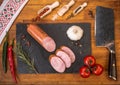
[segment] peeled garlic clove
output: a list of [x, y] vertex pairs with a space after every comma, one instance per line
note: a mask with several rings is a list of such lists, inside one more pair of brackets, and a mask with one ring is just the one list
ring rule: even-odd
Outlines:
[[81, 27], [74, 25], [70, 27], [69, 27], [66, 33], [67, 33], [68, 38], [71, 40], [76, 41], [81, 39], [83, 35], [83, 29]]

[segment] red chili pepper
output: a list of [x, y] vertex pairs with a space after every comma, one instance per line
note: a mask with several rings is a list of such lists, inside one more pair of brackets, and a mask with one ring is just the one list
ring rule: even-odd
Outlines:
[[17, 82], [15, 70], [15, 67], [13, 54], [13, 44], [9, 46], [8, 47], [7, 51], [8, 53], [8, 58], [10, 69], [12, 76], [16, 84]]

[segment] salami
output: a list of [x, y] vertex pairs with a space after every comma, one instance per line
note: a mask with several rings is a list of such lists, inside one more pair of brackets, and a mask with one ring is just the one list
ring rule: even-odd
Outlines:
[[49, 52], [53, 52], [56, 48], [56, 44], [54, 40], [49, 36], [48, 35], [48, 34], [44, 32], [41, 28], [34, 24], [29, 24], [27, 28], [27, 31], [38, 43]]

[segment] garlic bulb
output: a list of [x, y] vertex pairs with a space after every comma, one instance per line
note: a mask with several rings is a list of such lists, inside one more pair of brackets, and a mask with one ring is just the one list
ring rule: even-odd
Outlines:
[[82, 38], [83, 34], [83, 29], [81, 27], [74, 25], [70, 27], [69, 27], [66, 33], [69, 39], [75, 41], [80, 40]]

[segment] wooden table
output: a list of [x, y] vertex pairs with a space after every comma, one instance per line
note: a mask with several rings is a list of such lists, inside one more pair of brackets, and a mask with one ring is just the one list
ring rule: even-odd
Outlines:
[[[56, 13], [57, 10], [65, 4], [67, 4], [69, 0], [59, 0], [61, 3], [59, 7], [55, 9], [52, 13], [45, 17], [42, 21], [45, 22], [90, 22], [91, 24], [91, 29], [92, 55], [95, 56], [97, 63], [101, 63], [104, 68], [104, 72], [99, 76], [92, 75], [88, 78], [83, 78], [78, 74], [80, 73], [74, 74], [35, 74], [17, 74], [18, 76], [18, 84], [22, 85], [23, 84], [27, 85], [25, 84], [38, 85], [36, 84], [45, 85], [43, 84], [52, 85], [120, 85], [120, 0], [88, 0], [89, 2], [87, 7], [79, 14], [73, 18], [69, 20], [66, 20], [67, 17], [72, 11], [74, 9], [80, 4], [84, 2], [86, 0], [75, 0], [76, 2], [76, 3], [63, 17], [59, 17], [57, 21], [51, 21], [52, 16]], [[96, 47], [95, 43], [94, 28], [95, 23], [95, 19], [90, 17], [88, 14], [89, 10], [93, 11], [93, 15], [95, 15], [95, 10], [96, 6], [102, 6], [112, 8], [114, 9], [115, 17], [115, 42], [116, 48], [117, 66], [118, 80], [116, 81], [112, 80], [108, 78], [107, 70], [108, 68], [108, 50], [105, 48], [100, 48]], [[38, 14], [36, 14], [39, 9], [43, 7], [47, 4], [50, 4], [57, 0], [29, 0], [29, 1], [21, 12], [17, 18], [14, 22], [9, 32], [9, 40], [10, 40], [16, 36], [16, 23], [21, 22], [24, 20], [29, 20], [36, 16]], [[0, 85], [6, 85], [10, 84], [13, 85], [14, 83], [12, 79], [11, 74], [9, 70], [8, 71], [6, 74], [4, 74], [1, 63], [2, 63], [2, 50], [3, 42], [0, 46]]]

